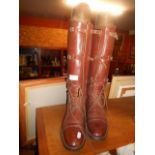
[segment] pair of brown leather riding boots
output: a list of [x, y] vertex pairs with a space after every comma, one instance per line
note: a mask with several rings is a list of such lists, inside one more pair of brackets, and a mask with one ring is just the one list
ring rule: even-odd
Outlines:
[[114, 39], [113, 35], [115, 31], [115, 27], [103, 19], [103, 17], [98, 20], [95, 25], [95, 29], [93, 29], [93, 26], [90, 21], [90, 12], [89, 7], [85, 4], [79, 4], [73, 11], [70, 23], [68, 35], [68, 54], [67, 58], [68, 62], [67, 92], [67, 98], [66, 111], [62, 123], [62, 127], [61, 136], [63, 143], [65, 147], [71, 150], [77, 150], [83, 147], [85, 141], [86, 133], [93, 139], [97, 140], [104, 139], [107, 133], [108, 128], [107, 121], [104, 110], [104, 106], [106, 101], [104, 93], [105, 85], [106, 85], [109, 67], [111, 54], [113, 49]]

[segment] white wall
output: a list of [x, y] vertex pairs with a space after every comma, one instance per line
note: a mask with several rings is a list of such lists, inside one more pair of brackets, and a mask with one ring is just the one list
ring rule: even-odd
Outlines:
[[60, 82], [62, 83], [46, 84], [37, 86], [29, 87], [26, 88], [26, 104], [25, 102], [26, 110], [26, 122], [27, 140], [29, 140], [34, 139], [36, 134], [35, 126], [36, 108], [41, 107], [52, 105], [64, 104], [66, 101], [66, 83], [64, 82]]

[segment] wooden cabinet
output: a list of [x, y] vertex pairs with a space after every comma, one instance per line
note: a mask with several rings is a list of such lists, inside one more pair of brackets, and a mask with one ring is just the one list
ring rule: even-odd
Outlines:
[[21, 80], [23, 79], [38, 78], [39, 74], [38, 75], [39, 71], [39, 67], [38, 65], [39, 63], [37, 50], [34, 48], [20, 48], [19, 51], [19, 79]]
[[40, 77], [44, 78], [53, 77], [65, 76], [66, 74], [66, 67], [67, 67], [65, 62], [66, 58], [67, 52], [66, 50], [54, 50], [46, 49], [42, 49], [41, 52], [40, 70]]
[[[32, 147], [35, 143], [35, 138], [33, 137], [35, 133], [35, 127], [34, 129], [35, 124], [34, 119], [35, 121], [35, 111], [32, 112], [31, 110], [37, 108], [35, 107], [40, 107], [45, 106], [52, 105], [56, 103], [57, 100], [59, 104], [60, 103], [64, 103], [65, 101], [65, 89], [64, 87], [65, 83], [65, 79], [64, 77], [61, 77], [57, 78], [47, 78], [35, 80], [23, 80], [19, 82], [19, 129], [20, 147], [25, 147], [23, 148]], [[58, 93], [58, 97], [60, 94], [60, 97], [58, 99], [55, 94], [59, 89], [61, 91]], [[35, 92], [33, 96], [31, 93], [31, 92]], [[30, 97], [36, 97], [35, 99], [33, 98], [33, 99]], [[54, 91], [49, 91], [49, 90], [53, 90]], [[36, 100], [37, 98], [37, 102]], [[56, 98], [56, 102], [55, 100]]]
[[54, 49], [65, 49], [67, 46], [67, 29], [54, 28], [33, 26], [21, 25], [20, 24], [19, 31], [19, 42], [20, 46], [29, 47], [47, 48]]
[[67, 51], [65, 50], [56, 50], [40, 48], [20, 48], [19, 55], [19, 79], [22, 80], [26, 79], [43, 78], [56, 77], [65, 76], [66, 74], [66, 70], [67, 66], [66, 61]]
[[19, 75], [20, 73], [19, 80], [30, 79], [56, 77], [60, 76], [64, 76], [66, 75], [66, 71], [67, 65], [66, 67], [67, 43], [67, 22], [63, 21], [51, 20], [46, 20], [34, 18], [26, 17], [20, 17], [19, 38], [20, 51], [19, 52]]
[[118, 40], [115, 41], [113, 52], [112, 59], [110, 66], [109, 75], [109, 81], [111, 81], [113, 75], [134, 75], [135, 73], [135, 35], [132, 34], [132, 35], [127, 32], [118, 32]]
[[[27, 136], [26, 111], [27, 93], [27, 88], [33, 86], [37, 86], [50, 84], [54, 83], [65, 82], [65, 78], [67, 65], [66, 63], [67, 51], [66, 52], [67, 46], [67, 34], [68, 22], [60, 20], [50, 20], [42, 19], [31, 17], [20, 17], [19, 34], [19, 66], [20, 78], [21, 80], [19, 84], [20, 91], [19, 100], [20, 105], [19, 113], [20, 123], [19, 121], [20, 129], [20, 147], [23, 147], [34, 143], [34, 141], [28, 139]], [[53, 77], [56, 76], [62, 76], [58, 78], [46, 78], [49, 77]], [[40, 78], [37, 80], [22, 80], [25, 79], [31, 79], [35, 79]]]

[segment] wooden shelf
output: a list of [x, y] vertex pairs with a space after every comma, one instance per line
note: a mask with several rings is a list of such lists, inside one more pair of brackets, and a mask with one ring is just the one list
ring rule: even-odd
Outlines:
[[[68, 51], [62, 50], [45, 49], [43, 48], [21, 48], [21, 53], [19, 54], [23, 55], [20, 60], [21, 63], [19, 67], [20, 73], [20, 80], [29, 79], [31, 79], [30, 74], [33, 73], [33, 72], [38, 74], [36, 78], [42, 78], [57, 77], [65, 75], [66, 69], [66, 65], [64, 59], [65, 57], [66, 59], [66, 52]], [[35, 49], [35, 51], [36, 56], [35, 63], [34, 65], [29, 62], [28, 63], [27, 56], [30, 55], [32, 60], [33, 58], [34, 60], [34, 55], [35, 54], [30, 52], [33, 51], [34, 53], [34, 50], [32, 49]], [[24, 65], [26, 64], [31, 64], [29, 65]], [[38, 65], [35, 65], [36, 64]]]

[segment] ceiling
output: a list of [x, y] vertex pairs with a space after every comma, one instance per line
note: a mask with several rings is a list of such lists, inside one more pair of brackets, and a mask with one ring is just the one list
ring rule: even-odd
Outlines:
[[[19, 14], [21, 15], [28, 16], [32, 16], [44, 18], [53, 19], [61, 19], [68, 20], [70, 17], [70, 13], [71, 15], [72, 8], [66, 5], [65, 6], [64, 0], [19, 0]], [[126, 30], [134, 30], [135, 28], [135, 0], [106, 0], [112, 2], [117, 2], [117, 4], [120, 4], [124, 6], [125, 8], [124, 14], [117, 16], [114, 17], [114, 21], [116, 25], [119, 29]], [[92, 12], [92, 20], [95, 18], [96, 14], [95, 12]], [[100, 1], [105, 1], [103, 0]]]

